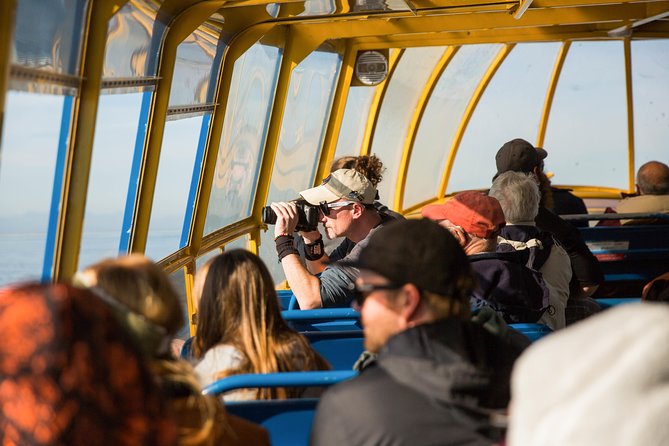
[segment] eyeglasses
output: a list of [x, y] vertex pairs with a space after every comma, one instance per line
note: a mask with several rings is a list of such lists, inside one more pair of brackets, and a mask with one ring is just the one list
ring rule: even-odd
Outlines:
[[341, 202], [337, 202], [331, 203], [323, 202], [319, 203], [319, 208], [323, 214], [327, 216], [330, 212], [332, 209], [336, 209], [351, 205], [356, 203], [358, 202], [352, 201], [343, 201]]
[[393, 283], [385, 284], [354, 283], [354, 299], [357, 304], [361, 307], [368, 296], [373, 292], [379, 290], [396, 290], [402, 287], [401, 285], [391, 284]]

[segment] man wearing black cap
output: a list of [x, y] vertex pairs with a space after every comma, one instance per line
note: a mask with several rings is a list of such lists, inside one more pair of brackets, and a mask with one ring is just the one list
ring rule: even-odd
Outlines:
[[446, 229], [429, 220], [407, 220], [383, 227], [373, 234], [354, 266], [360, 268], [360, 275], [356, 282], [357, 300], [364, 329], [366, 350], [379, 354], [376, 362], [363, 370], [357, 378], [332, 387], [321, 398], [313, 425], [311, 443], [315, 445], [442, 444], [490, 445], [500, 434], [490, 423], [490, 414], [506, 408], [509, 400], [509, 378], [513, 364], [521, 349], [470, 321], [469, 296], [474, 285], [474, 278], [464, 251]]
[[[546, 208], [543, 202], [535, 219], [535, 223], [539, 230], [552, 233], [568, 253], [570, 258], [573, 272], [572, 278], [571, 296], [577, 298], [590, 296], [604, 280], [603, 273], [597, 260], [584, 242], [579, 232], [574, 226], [563, 220]], [[545, 176], [542, 171], [543, 161], [547, 155], [545, 150], [533, 146], [529, 142], [518, 138], [505, 143], [496, 154], [497, 175], [510, 171], [533, 173], [539, 182]]]

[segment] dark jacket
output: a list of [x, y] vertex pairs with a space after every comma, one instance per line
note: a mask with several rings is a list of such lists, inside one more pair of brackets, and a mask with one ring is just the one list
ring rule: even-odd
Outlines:
[[362, 371], [359, 377], [332, 387], [322, 396], [313, 424], [311, 443], [316, 446], [338, 445], [489, 445], [499, 436], [499, 432], [490, 426], [489, 415], [495, 409], [504, 409], [509, 403], [509, 381], [513, 363], [523, 350], [492, 334], [476, 323], [452, 318], [411, 328], [392, 337], [380, 352], [376, 363]]
[[552, 233], [568, 254], [572, 263], [573, 277], [580, 286], [589, 286], [601, 284], [604, 280], [604, 276], [598, 261], [589, 249], [583, 240], [578, 230], [572, 225], [550, 211], [543, 207], [539, 207], [539, 212], [535, 218], [535, 222], [539, 230]]
[[526, 267], [522, 259], [523, 252], [508, 252], [485, 253], [468, 256], [477, 280], [477, 284], [470, 298], [471, 304], [475, 309], [487, 305], [502, 315], [507, 323], [521, 323], [536, 322], [547, 308], [549, 304], [549, 291], [544, 282], [541, 273]]
[[[587, 207], [582, 199], [571, 193], [571, 189], [566, 189], [551, 187], [553, 202], [552, 212], [558, 215], [569, 215], [588, 214]], [[587, 220], [581, 221], [572, 221], [571, 224], [577, 227], [588, 227], [589, 225]]]

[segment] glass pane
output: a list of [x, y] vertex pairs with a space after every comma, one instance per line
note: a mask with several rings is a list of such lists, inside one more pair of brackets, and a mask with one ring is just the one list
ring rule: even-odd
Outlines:
[[[1, 147], [0, 176], [0, 286], [21, 280], [40, 278], [42, 272], [51, 199], [64, 99], [62, 96], [40, 95], [9, 91], [6, 97], [6, 110], [2, 143]], [[39, 123], [39, 131], [35, 131], [35, 123]]]
[[110, 19], [108, 29], [103, 78], [128, 78], [150, 76], [156, 76], [158, 54], [165, 25], [156, 19], [157, 12], [162, 2], [157, 0], [131, 0]]
[[118, 255], [120, 238], [126, 200], [142, 99], [142, 93], [101, 96], [98, 109], [83, 232], [79, 264], [81, 268], [103, 258]]
[[19, 0], [17, 5], [15, 29], [12, 56], [12, 63], [26, 67], [64, 74], [77, 75], [81, 41], [82, 21], [86, 8], [86, 0]]
[[303, 16], [311, 16], [318, 15], [331, 14], [336, 11], [336, 6], [334, 0], [304, 0], [304, 11], [298, 15]]
[[380, 111], [370, 153], [374, 154], [380, 158], [386, 168], [384, 179], [379, 186], [380, 201], [392, 207], [395, 191], [396, 179], [407, 134], [409, 124], [415, 110], [415, 106], [431, 73], [444, 51], [444, 47], [429, 47], [425, 48], [411, 48], [405, 50], [393, 75], [389, 80], [389, 84]]
[[248, 250], [248, 236], [246, 235], [241, 237], [240, 237], [229, 243], [225, 245], [225, 250], [227, 251], [235, 249], [239, 249]]
[[369, 110], [375, 94], [377, 90], [375, 87], [370, 87], [356, 86], [349, 89], [346, 105], [336, 149], [335, 159], [343, 156], [350, 155], [357, 156], [360, 152], [369, 116]]
[[[292, 73], [278, 148], [271, 179], [268, 202], [285, 201], [296, 198], [299, 192], [313, 185], [314, 177], [331, 106], [335, 85], [341, 64], [341, 56], [337, 53], [322, 51], [315, 51], [299, 64]], [[276, 282], [283, 280], [283, 272], [280, 265], [275, 261], [276, 255], [273, 239], [273, 229], [262, 234], [260, 253], [270, 269]]]
[[460, 48], [451, 60], [436, 85], [419, 125], [408, 170], [403, 207], [406, 208], [437, 195], [449, 151], [471, 96], [500, 47], [499, 45], [468, 45]]
[[638, 168], [647, 161], [658, 160], [665, 163], [669, 162], [667, 142], [669, 138], [669, 40], [632, 41], [632, 67], [635, 146], [635, 173]]
[[261, 158], [266, 136], [268, 122], [275, 91], [281, 57], [281, 48], [255, 43], [235, 64], [224, 122], [205, 225], [204, 235], [249, 216], [256, 189]]
[[552, 181], [556, 184], [579, 185], [593, 185], [628, 189], [627, 168], [627, 115], [623, 42], [610, 42], [577, 42], [572, 44], [558, 83], [548, 124], [544, 146], [550, 154], [546, 160], [546, 169], [556, 173]]
[[151, 219], [147, 240], [146, 255], [154, 259], [158, 260], [179, 249], [181, 236], [184, 223], [184, 212], [187, 207], [188, 197], [201, 130], [204, 117], [197, 117], [188, 119], [166, 122], [165, 127], [152, 210]]
[[216, 56], [218, 39], [221, 30], [209, 24], [205, 24], [193, 32], [178, 47], [169, 102], [169, 106], [202, 104], [212, 102], [214, 88], [209, 88], [214, 58]]
[[489, 84], [472, 116], [459, 147], [447, 187], [447, 192], [489, 187], [496, 171], [495, 154], [504, 142], [516, 138], [523, 138], [531, 142], [536, 140], [548, 85], [553, 69], [559, 47], [558, 43], [518, 44], [507, 57]]

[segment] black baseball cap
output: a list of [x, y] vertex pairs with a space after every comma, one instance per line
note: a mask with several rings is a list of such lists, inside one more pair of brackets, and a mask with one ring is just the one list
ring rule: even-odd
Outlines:
[[464, 275], [471, 276], [472, 274], [468, 259], [460, 245], [447, 229], [428, 219], [412, 219], [393, 222], [375, 231], [370, 238], [368, 245], [363, 248], [357, 261], [338, 262], [338, 264], [368, 270], [383, 276], [396, 285], [411, 283], [424, 290], [448, 297], [463, 294], [454, 292], [458, 284], [463, 282], [458, 279]]
[[508, 171], [531, 173], [534, 167], [539, 165], [542, 160], [546, 158], [547, 152], [541, 148], [536, 148], [526, 140], [518, 138], [507, 142], [499, 149], [495, 157], [497, 169], [497, 174], [496, 176]]

